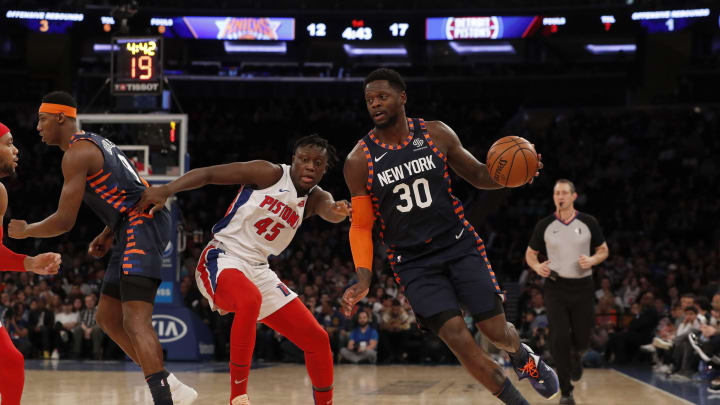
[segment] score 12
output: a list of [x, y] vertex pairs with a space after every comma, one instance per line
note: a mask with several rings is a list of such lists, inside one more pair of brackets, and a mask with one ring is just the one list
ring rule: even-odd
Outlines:
[[319, 22], [321, 23], [313, 23], [309, 24], [306, 28], [309, 33], [310, 37], [324, 37], [327, 35], [326, 28], [327, 28], [325, 23]]

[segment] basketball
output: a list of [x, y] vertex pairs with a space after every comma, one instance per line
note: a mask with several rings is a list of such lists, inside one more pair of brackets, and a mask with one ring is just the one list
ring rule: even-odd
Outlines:
[[487, 165], [492, 179], [497, 183], [505, 187], [518, 187], [527, 183], [532, 179], [538, 168], [538, 158], [535, 150], [531, 143], [522, 137], [514, 136], [506, 136], [496, 141], [490, 148], [487, 155]]

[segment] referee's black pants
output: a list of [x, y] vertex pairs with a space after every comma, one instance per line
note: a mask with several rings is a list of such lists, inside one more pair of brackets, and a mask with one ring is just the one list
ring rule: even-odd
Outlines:
[[555, 364], [562, 393], [567, 394], [571, 389], [570, 377], [571, 373], [571, 351], [577, 352], [581, 356], [589, 347], [591, 331], [595, 322], [594, 305], [594, 285], [592, 276], [580, 279], [558, 278], [555, 282], [549, 278], [545, 279], [544, 290], [544, 299], [549, 325], [550, 351]]

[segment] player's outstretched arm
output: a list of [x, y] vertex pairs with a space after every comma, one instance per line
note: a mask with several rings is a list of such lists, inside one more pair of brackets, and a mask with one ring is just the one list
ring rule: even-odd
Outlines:
[[[34, 256], [29, 256], [22, 254], [15, 253], [2, 244], [3, 229], [1, 225], [0, 228], [0, 271], [31, 271], [42, 275], [57, 274], [61, 260], [61, 256], [56, 253], [45, 253]], [[0, 224], [1, 224], [7, 208], [8, 202], [8, 196], [5, 187], [0, 182]]]
[[373, 245], [372, 234], [372, 229], [374, 221], [374, 215], [371, 202], [371, 198], [366, 188], [368, 171], [366, 158], [357, 144], [347, 157], [344, 167], [344, 176], [352, 198], [352, 223], [349, 236], [352, 254], [356, 269], [358, 282], [347, 289], [342, 298], [343, 313], [348, 317], [352, 315], [354, 305], [368, 294], [372, 278]]
[[16, 239], [23, 239], [28, 237], [47, 238], [58, 236], [71, 230], [74, 226], [84, 193], [89, 164], [100, 152], [96, 147], [88, 142], [78, 142], [65, 152], [62, 162], [62, 171], [64, 178], [64, 182], [56, 212], [39, 222], [28, 224], [23, 220], [11, 220], [8, 229], [9, 236]]
[[438, 145], [440, 149], [446, 151], [447, 161], [448, 165], [462, 178], [478, 189], [498, 189], [503, 187], [493, 181], [490, 175], [488, 167], [473, 156], [468, 150], [464, 148], [455, 132], [448, 126], [440, 121], [432, 121], [428, 123], [428, 129], [432, 138]]
[[164, 185], [151, 187], [145, 190], [135, 207], [135, 211], [144, 212], [148, 207], [153, 206], [151, 213], [161, 209], [169, 197], [179, 192], [199, 188], [209, 184], [220, 185], [252, 184], [261, 189], [268, 187], [277, 182], [282, 176], [282, 167], [267, 161], [256, 160], [247, 162], [240, 162], [204, 167], [191, 170], [180, 177]]
[[57, 274], [61, 261], [61, 255], [53, 252], [49, 252], [47, 253], [42, 253], [35, 256], [27, 256], [24, 261], [26, 271], [33, 272], [40, 275], [50, 275]]
[[336, 201], [330, 193], [316, 186], [310, 195], [306, 210], [306, 218], [316, 214], [328, 222], [337, 223], [341, 222], [346, 218], [351, 215], [350, 203], [345, 200]]

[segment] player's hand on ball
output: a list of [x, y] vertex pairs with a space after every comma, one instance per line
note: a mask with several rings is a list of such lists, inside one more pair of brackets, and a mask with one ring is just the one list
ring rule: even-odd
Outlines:
[[61, 261], [61, 255], [57, 253], [44, 253], [34, 256], [26, 256], [24, 263], [26, 270], [42, 275], [50, 275], [57, 274]]
[[97, 258], [101, 258], [109, 251], [113, 241], [114, 237], [112, 233], [108, 235], [104, 233], [102, 233], [95, 237], [89, 246], [88, 253], [92, 256]]
[[[537, 178], [540, 174], [540, 171], [544, 166], [541, 159], [542, 159], [542, 155], [539, 153], [537, 153], [537, 158], [538, 160], [537, 165], [537, 169], [533, 177], [533, 178], [530, 179], [529, 184], [532, 184], [534, 181], [536, 176]], [[534, 144], [532, 144], [532, 145], [534, 149]]]
[[151, 186], [144, 191], [140, 199], [136, 204], [132, 212], [143, 213], [151, 206], [153, 206], [150, 212], [151, 215], [163, 208], [170, 194], [166, 186], [163, 185], [159, 186]]
[[27, 232], [27, 222], [23, 220], [12, 219], [8, 226], [8, 234], [11, 238], [16, 239], [24, 239], [28, 237]]
[[581, 268], [585, 270], [590, 269], [593, 265], [594, 264], [592, 259], [586, 255], [580, 255], [578, 262]]
[[533, 269], [536, 273], [545, 278], [549, 276], [551, 271], [549, 267], [550, 260], [541, 263], [537, 266], [538, 267]]

